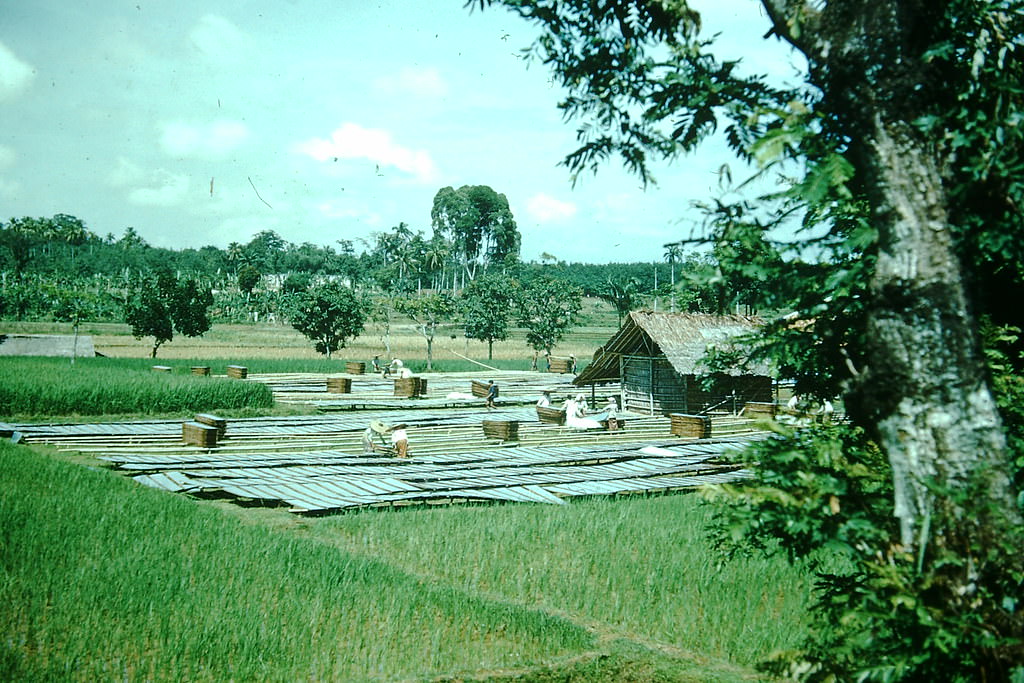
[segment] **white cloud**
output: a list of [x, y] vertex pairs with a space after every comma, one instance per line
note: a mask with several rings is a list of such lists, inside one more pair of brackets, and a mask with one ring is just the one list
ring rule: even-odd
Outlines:
[[187, 197], [190, 184], [188, 176], [183, 174], [173, 174], [162, 169], [152, 173], [152, 186], [134, 189], [128, 195], [128, 201], [134, 204], [148, 206], [173, 206], [179, 204]]
[[138, 165], [123, 157], [119, 157], [117, 163], [117, 167], [108, 174], [107, 179], [108, 184], [114, 187], [125, 187], [136, 183], [144, 178], [145, 173]]
[[380, 214], [369, 209], [365, 206], [343, 206], [340, 202], [328, 200], [315, 205], [315, 210], [322, 216], [329, 219], [351, 219], [372, 226], [378, 226], [383, 223], [383, 219]]
[[210, 59], [219, 62], [232, 62], [239, 61], [243, 58], [249, 41], [246, 35], [237, 27], [225, 18], [212, 14], [208, 14], [199, 21], [189, 34], [191, 41], [201, 54]]
[[206, 159], [221, 159], [242, 144], [249, 137], [249, 130], [244, 123], [228, 120], [220, 120], [203, 124], [189, 124], [179, 121], [163, 124], [160, 143], [165, 152], [176, 157], [190, 157]]
[[568, 219], [574, 216], [577, 212], [577, 207], [574, 203], [562, 201], [541, 192], [527, 199], [527, 213], [537, 221], [544, 223]]
[[0, 42], [0, 101], [12, 98], [26, 89], [35, 76], [35, 70], [29, 65], [21, 60], [4, 44]]
[[0, 171], [14, 164], [17, 157], [16, 152], [11, 148], [4, 145], [0, 145]]
[[386, 130], [364, 128], [353, 123], [346, 123], [333, 132], [329, 140], [316, 138], [297, 144], [297, 151], [321, 162], [334, 158], [343, 159], [366, 159], [375, 163], [378, 167], [391, 167], [412, 176], [419, 182], [432, 182], [437, 175], [437, 169], [429, 154], [423, 150], [414, 150], [397, 144]]
[[433, 67], [404, 67], [396, 74], [383, 76], [375, 80], [374, 84], [377, 89], [390, 94], [410, 94], [423, 97], [442, 97], [448, 93], [448, 86], [437, 69]]

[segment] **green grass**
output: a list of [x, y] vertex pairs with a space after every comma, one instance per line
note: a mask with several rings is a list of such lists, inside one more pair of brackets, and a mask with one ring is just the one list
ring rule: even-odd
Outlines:
[[667, 645], [718, 659], [752, 666], [774, 650], [795, 648], [803, 634], [810, 589], [807, 573], [776, 558], [739, 558], [726, 562], [710, 548], [703, 532], [716, 509], [690, 494], [657, 497], [597, 498], [556, 507], [528, 505], [487, 506], [475, 509], [443, 508], [419, 514], [360, 513], [325, 520], [316, 532], [337, 538], [342, 547], [380, 558], [391, 558], [407, 570], [455, 585], [468, 592], [482, 592], [501, 600], [514, 600], [525, 606], [558, 610], [583, 623], [599, 623], [609, 636]]
[[30, 419], [45, 416], [92, 416], [118, 414], [156, 415], [194, 411], [209, 411], [225, 409], [270, 409], [274, 404], [272, 393], [265, 385], [222, 378], [192, 376], [187, 366], [174, 373], [152, 371], [152, 363], [134, 359], [121, 360], [98, 358], [78, 359], [73, 365], [66, 359], [30, 357], [0, 358], [0, 375], [5, 379], [0, 385], [0, 415]]
[[525, 681], [742, 680], [754, 677], [749, 666], [774, 648], [790, 646], [803, 632], [808, 578], [778, 562], [719, 563], [706, 546], [700, 526], [712, 511], [693, 496], [588, 501], [561, 506], [506, 505], [372, 512], [319, 519], [296, 519], [281, 511], [249, 510], [146, 489], [112, 472], [69, 464], [45, 449], [0, 444], [0, 680], [457, 680], [510, 677]]

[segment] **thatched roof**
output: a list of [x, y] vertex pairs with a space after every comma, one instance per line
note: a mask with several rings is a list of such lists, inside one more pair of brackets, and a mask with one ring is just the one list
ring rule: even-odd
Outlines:
[[[619, 330], [595, 353], [593, 361], [575, 378], [574, 383], [580, 385], [619, 379], [619, 359], [621, 355], [664, 356], [679, 375], [699, 375], [708, 371], [701, 362], [709, 346], [728, 347], [730, 338], [756, 331], [763, 323], [755, 317], [637, 311], [631, 312]], [[746, 374], [769, 375], [768, 367], [759, 367], [754, 370], [736, 370], [726, 373], [737, 376]]]
[[40, 356], [87, 357], [96, 355], [91, 335], [79, 335], [76, 343], [73, 335], [0, 334], [0, 356]]

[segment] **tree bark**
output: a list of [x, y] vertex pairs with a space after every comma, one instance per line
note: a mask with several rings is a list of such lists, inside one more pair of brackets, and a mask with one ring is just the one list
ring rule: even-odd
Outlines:
[[832, 0], [825, 4], [803, 0], [762, 0], [776, 31], [808, 58], [811, 79], [823, 92], [822, 108], [836, 118], [837, 128], [849, 141], [849, 154], [870, 203], [878, 244], [868, 306], [865, 358], [868, 366], [852, 381], [848, 407], [884, 450], [892, 466], [895, 489], [894, 512], [900, 524], [900, 543], [908, 550], [920, 550], [928, 544], [928, 535], [958, 523], [930, 485], [963, 490], [973, 476], [980, 476], [984, 494], [1007, 520], [1019, 519], [1006, 469], [1008, 453], [1002, 425], [990, 387], [950, 225], [938, 147], [909, 123], [928, 113], [938, 86], [923, 54], [935, 42], [929, 21], [946, 10], [932, 0]]
[[895, 489], [894, 514], [899, 519], [902, 545], [911, 550], [925, 545], [936, 505], [929, 483], [962, 488], [974, 474], [983, 474], [989, 498], [1008, 511], [1014, 510], [1013, 495], [1004, 468], [1006, 443], [995, 401], [987, 384], [987, 376], [976, 333], [977, 325], [969, 310], [962, 273], [947, 220], [943, 184], [932, 152], [903, 121], [885, 123], [876, 117], [873, 137], [865, 143], [874, 194], [872, 205], [880, 243], [872, 281], [867, 333], [869, 365], [856, 390], [863, 413], [892, 464]]

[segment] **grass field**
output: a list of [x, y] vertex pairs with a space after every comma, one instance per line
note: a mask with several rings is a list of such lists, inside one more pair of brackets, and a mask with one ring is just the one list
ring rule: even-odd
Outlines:
[[[312, 359], [323, 358], [302, 335], [287, 324], [217, 324], [201, 337], [191, 338], [176, 335], [174, 340], [160, 347], [157, 360], [184, 359], [231, 361], [238, 358], [257, 359]], [[599, 301], [587, 301], [586, 322], [572, 331], [554, 350], [555, 355], [575, 354], [581, 361], [589, 360], [595, 351], [617, 328], [617, 318]], [[79, 334], [92, 335], [96, 351], [114, 358], [148, 358], [152, 340], [132, 338], [128, 325], [109, 323], [82, 323]], [[434, 342], [434, 359], [438, 361], [459, 359], [460, 355], [487, 362], [487, 344], [466, 339], [461, 328], [453, 328], [437, 333]], [[426, 342], [408, 320], [399, 320], [391, 326], [389, 338], [391, 353], [405, 360], [426, 360]], [[359, 360], [369, 362], [373, 355], [386, 353], [380, 328], [368, 324], [365, 331], [336, 354], [336, 361]], [[494, 359], [519, 363], [514, 369], [528, 369], [533, 353], [526, 343], [522, 330], [514, 329], [509, 340], [494, 343]], [[62, 323], [20, 323], [7, 321], [0, 324], [0, 333], [72, 334], [70, 325]]]
[[565, 506], [504, 505], [362, 513], [322, 519], [299, 519], [276, 510], [252, 510], [187, 498], [141, 487], [113, 473], [72, 464], [50, 452], [0, 442], [0, 635], [0, 680], [465, 680], [470, 679], [747, 681], [755, 676], [751, 666], [774, 649], [794, 646], [803, 632], [809, 579], [780, 561], [723, 561], [708, 548], [700, 528], [714, 511], [693, 495], [585, 501]]
[[[199, 500], [142, 487], [103, 467], [89, 456], [0, 442], [0, 680], [300, 680], [739, 681], [759, 678], [753, 666], [775, 650], [796, 647], [806, 631], [810, 576], [778, 559], [723, 559], [710, 549], [703, 527], [716, 510], [693, 495], [576, 500], [562, 506], [516, 504], [370, 511], [320, 518], [300, 518], [283, 511]], [[0, 370], [17, 393], [39, 395], [20, 383], [23, 375], [51, 373], [58, 378], [112, 371], [104, 381], [126, 394], [145, 395], [140, 384], [253, 384], [188, 376], [190, 364], [248, 363], [252, 372], [337, 372], [345, 359], [369, 360], [378, 347], [356, 345], [329, 362], [313, 353], [292, 329], [280, 326], [217, 326], [200, 340], [175, 340], [155, 362], [172, 366], [173, 373], [153, 373], [146, 343], [135, 341], [122, 326], [85, 325], [105, 359], [1, 359]], [[29, 409], [33, 420], [66, 413], [72, 381], [50, 383], [54, 398]], [[595, 326], [558, 351], [586, 357], [614, 330]], [[422, 368], [424, 345], [420, 337], [395, 335], [392, 347], [413, 367]], [[514, 340], [496, 347], [496, 366], [527, 368], [525, 345]], [[436, 352], [440, 370], [479, 367], [455, 354]], [[459, 340], [459, 353], [483, 362], [486, 348]], [[35, 325], [5, 332], [68, 333], [67, 326]], [[174, 387], [193, 411], [199, 395]], [[119, 418], [149, 415], [137, 407]], [[78, 397], [76, 415], [90, 399]]]

